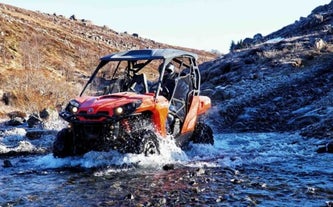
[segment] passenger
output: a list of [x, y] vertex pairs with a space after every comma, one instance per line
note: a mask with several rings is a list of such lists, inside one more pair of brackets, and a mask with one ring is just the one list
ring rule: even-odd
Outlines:
[[177, 73], [175, 71], [175, 66], [171, 63], [170, 63], [166, 66], [165, 71], [163, 76], [162, 87], [161, 95], [165, 96], [168, 100], [170, 100], [172, 96], [175, 86], [175, 78], [177, 77]]
[[[162, 95], [168, 99], [170, 101], [172, 96], [175, 89], [177, 74], [175, 71], [175, 67], [172, 63], [168, 63], [166, 67], [163, 75], [162, 86], [161, 95]], [[178, 134], [179, 132], [179, 126], [174, 123], [176, 123], [174, 115], [172, 113], [168, 113], [167, 122], [166, 121], [167, 130], [168, 134], [173, 135]], [[169, 109], [170, 111], [174, 111], [173, 108], [174, 108], [173, 105], [170, 104], [170, 108]], [[161, 67], [160, 65], [160, 71], [162, 68]]]

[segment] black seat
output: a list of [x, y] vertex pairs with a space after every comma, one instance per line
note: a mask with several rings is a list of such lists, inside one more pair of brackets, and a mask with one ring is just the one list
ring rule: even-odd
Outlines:
[[108, 91], [109, 94], [121, 92], [122, 91], [122, 87], [124, 80], [124, 79], [119, 78], [117, 79], [112, 79]]
[[148, 86], [147, 79], [145, 74], [138, 74], [134, 75], [129, 86], [129, 90], [133, 91], [143, 94], [150, 92], [148, 90]]

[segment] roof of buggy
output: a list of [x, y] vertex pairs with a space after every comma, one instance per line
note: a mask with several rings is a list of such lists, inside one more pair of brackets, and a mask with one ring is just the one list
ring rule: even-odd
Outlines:
[[101, 58], [101, 61], [111, 61], [132, 60], [144, 60], [163, 59], [171, 59], [176, 57], [185, 56], [189, 56], [194, 58], [197, 59], [197, 55], [193, 53], [181, 50], [175, 49], [144, 49], [140, 50], [133, 50], [122, 52], [110, 54]]

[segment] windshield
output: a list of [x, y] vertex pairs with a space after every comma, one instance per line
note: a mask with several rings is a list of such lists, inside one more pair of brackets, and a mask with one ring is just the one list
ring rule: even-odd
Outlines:
[[159, 76], [158, 66], [162, 63], [162, 60], [139, 60], [135, 61], [110, 61], [102, 67], [96, 69], [97, 73], [92, 78], [82, 93], [83, 95], [92, 96], [98, 96], [128, 91], [144, 94], [144, 93], [155, 92], [156, 88], [153, 88], [154, 85], [157, 85]]
[[100, 64], [96, 69], [81, 94], [85, 96], [98, 96], [111, 94], [128, 91], [142, 94], [153, 93], [157, 96], [161, 95], [170, 100], [172, 105], [175, 101], [181, 103], [180, 108], [186, 108], [184, 101], [188, 100], [189, 96], [198, 95], [199, 83], [200, 78], [198, 73], [198, 69], [194, 62], [193, 58], [188, 56], [181, 56], [169, 60], [161, 59], [146, 59], [142, 60], [132, 59], [126, 59], [107, 61], [109, 60], [102, 60]]

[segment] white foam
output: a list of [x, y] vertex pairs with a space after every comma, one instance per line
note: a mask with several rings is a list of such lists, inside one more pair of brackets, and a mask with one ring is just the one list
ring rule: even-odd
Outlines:
[[[221, 134], [215, 135], [215, 145], [203, 144], [190, 144], [191, 149], [187, 151], [182, 150], [176, 146], [173, 139], [164, 139], [160, 141], [160, 154], [152, 155], [147, 157], [143, 154], [122, 154], [112, 150], [108, 152], [89, 152], [82, 156], [65, 158], [55, 158], [51, 155], [47, 155], [36, 161], [36, 165], [42, 165], [47, 168], [70, 167], [78, 166], [87, 168], [100, 167], [98, 166], [108, 167], [105, 172], [100, 172], [100, 174], [114, 172], [114, 170], [126, 170], [124, 169], [113, 168], [113, 166], [129, 166], [134, 165], [141, 168], [146, 168], [161, 169], [164, 165], [174, 163], [185, 165], [192, 167], [201, 167], [205, 166], [210, 167], [235, 167], [240, 166], [244, 163], [256, 163], [269, 162], [282, 159], [288, 154], [295, 155], [303, 152], [298, 147], [291, 142], [287, 144], [285, 136], [289, 135], [277, 134], [258, 133], [256, 134]], [[275, 139], [275, 145], [271, 145], [270, 139]], [[298, 139], [294, 134], [293, 138]], [[279, 138], [282, 141], [279, 143]]]
[[9, 150], [6, 145], [0, 144], [0, 153], [5, 153], [9, 152]]
[[25, 136], [26, 132], [27, 131], [23, 128], [11, 128], [13, 129], [6, 130], [4, 134], [6, 136]]
[[[135, 165], [142, 168], [161, 168], [163, 165], [171, 163], [180, 163], [185, 162], [189, 160], [185, 152], [175, 145], [174, 141], [171, 139], [160, 141], [160, 154], [152, 155], [147, 157], [143, 154], [131, 154], [133, 153], [122, 154], [116, 151], [112, 150], [108, 152], [98, 152], [92, 151], [87, 153], [82, 156], [71, 157], [63, 158], [56, 158], [51, 154], [41, 157], [35, 161], [35, 165], [45, 168], [76, 167], [77, 166], [86, 168], [90, 168], [102, 166], [110, 166]], [[107, 171], [112, 171], [112, 169], [107, 169]]]
[[40, 157], [33, 162], [34, 164], [35, 165], [42, 168], [56, 168], [69, 166], [69, 164], [72, 158], [71, 157], [59, 159], [54, 157], [52, 154], [50, 154]]
[[178, 147], [176, 145], [173, 139], [169, 137], [169, 138], [160, 140], [160, 154], [157, 154], [149, 156], [148, 157], [143, 154], [126, 154], [124, 157], [123, 162], [128, 164], [131, 163], [135, 163], [139, 165], [139, 166], [152, 168], [159, 168], [162, 166], [166, 164], [173, 163], [178, 163], [183, 162], [188, 160], [188, 158], [184, 151], [183, 151]]
[[36, 149], [35, 146], [28, 141], [20, 141], [18, 146], [14, 148], [14, 151], [23, 152], [30, 152]]
[[44, 122], [44, 127], [45, 129], [54, 130], [60, 130], [64, 128], [69, 124], [61, 118], [59, 117], [58, 112], [54, 111], [51, 111], [50, 113], [50, 117], [45, 121]]

